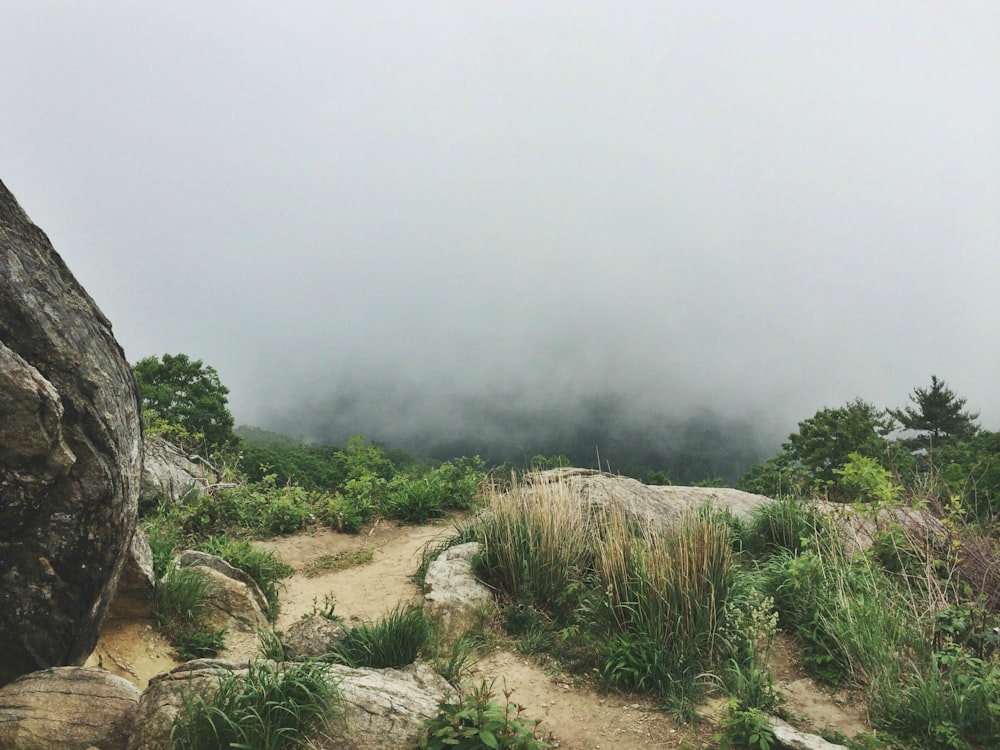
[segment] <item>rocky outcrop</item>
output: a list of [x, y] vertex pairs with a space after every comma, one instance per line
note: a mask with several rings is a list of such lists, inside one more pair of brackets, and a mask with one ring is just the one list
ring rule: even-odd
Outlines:
[[135, 528], [138, 487], [142, 459], [138, 392], [133, 373], [111, 331], [111, 325], [53, 249], [43, 231], [33, 225], [6, 187], [0, 182], [0, 654], [0, 684], [26, 673], [51, 666], [80, 664], [94, 647]]
[[[336, 684], [339, 698], [330, 701], [327, 725], [318, 737], [311, 740], [309, 746], [315, 750], [378, 750], [412, 747], [425, 730], [424, 720], [435, 714], [439, 703], [450, 690], [450, 686], [426, 664], [416, 664], [401, 670], [354, 669], [330, 664], [329, 677]], [[218, 660], [196, 660], [154, 679], [141, 698], [134, 722], [134, 730], [128, 744], [128, 750], [169, 750], [170, 730], [175, 718], [182, 714], [185, 700], [196, 694], [209, 699], [218, 687], [220, 679], [230, 674], [246, 675], [249, 662]], [[294, 665], [282, 666], [273, 668], [294, 668]]]
[[0, 747], [22, 750], [84, 750], [95, 747], [105, 750], [124, 750], [131, 730], [131, 722], [139, 704], [140, 692], [132, 683], [103, 670], [78, 667], [55, 667], [23, 676], [0, 689]]
[[558, 485], [569, 494], [579, 498], [584, 507], [591, 511], [605, 509], [613, 503], [621, 503], [628, 515], [640, 524], [672, 524], [689, 512], [710, 504], [717, 508], [729, 510], [736, 517], [745, 518], [758, 506], [771, 502], [771, 498], [728, 488], [718, 488], [671, 486], [650, 486], [628, 477], [607, 474], [599, 471], [573, 468], [561, 468], [529, 474], [521, 490], [529, 492], [535, 487]]
[[139, 500], [140, 506], [144, 509], [154, 509], [161, 503], [170, 505], [179, 503], [193, 493], [206, 487], [211, 482], [211, 473], [203, 464], [197, 463], [177, 446], [161, 437], [146, 438], [144, 442], [144, 457], [142, 469]]
[[485, 608], [493, 602], [493, 593], [474, 576], [472, 560], [482, 546], [477, 542], [471, 542], [445, 549], [428, 567], [425, 577], [424, 612], [439, 622], [442, 640], [447, 644], [452, 643], [468, 630], [480, 626]]

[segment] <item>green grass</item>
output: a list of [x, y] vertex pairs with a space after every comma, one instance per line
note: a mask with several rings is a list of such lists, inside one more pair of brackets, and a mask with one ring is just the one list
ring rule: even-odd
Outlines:
[[398, 668], [413, 663], [428, 643], [431, 633], [432, 625], [419, 605], [396, 607], [373, 624], [363, 624], [352, 627], [344, 627], [344, 638], [330, 656], [335, 660], [353, 668], [367, 667], [376, 668]]
[[217, 750], [221, 748], [240, 748], [244, 750], [282, 750], [306, 746], [312, 732], [322, 727], [325, 720], [335, 709], [337, 692], [326, 665], [313, 661], [300, 664], [278, 664], [258, 661], [250, 663], [246, 674], [232, 673], [220, 675], [218, 688], [210, 698], [199, 695], [186, 696], [183, 712], [176, 718], [171, 730], [171, 750]]
[[178, 657], [183, 660], [214, 656], [223, 649], [224, 630], [211, 629], [205, 622], [206, 598], [210, 585], [209, 578], [195, 568], [179, 568], [157, 581], [154, 593], [153, 613], [158, 627], [165, 633], [177, 651]]

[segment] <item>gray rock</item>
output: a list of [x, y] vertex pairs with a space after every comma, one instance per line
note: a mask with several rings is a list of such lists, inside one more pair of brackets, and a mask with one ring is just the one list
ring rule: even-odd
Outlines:
[[176, 504], [181, 502], [192, 493], [204, 488], [208, 485], [212, 477], [211, 473], [203, 463], [198, 462], [187, 455], [177, 446], [161, 437], [145, 438], [139, 500], [141, 508], [156, 508], [160, 503]]
[[176, 562], [179, 567], [194, 567], [208, 577], [210, 584], [206, 593], [206, 621], [212, 628], [256, 634], [257, 629], [266, 627], [268, 623], [266, 613], [268, 606], [266, 598], [255, 581], [243, 571], [235, 568], [221, 558], [200, 551], [188, 550], [180, 555]]
[[707, 504], [730, 511], [736, 517], [745, 518], [758, 506], [771, 502], [771, 498], [728, 488], [716, 488], [646, 485], [632, 478], [607, 474], [599, 471], [571, 468], [559, 468], [530, 474], [525, 480], [524, 490], [530, 492], [532, 488], [556, 484], [563, 486], [567, 492], [577, 497], [591, 513], [608, 508], [613, 502], [622, 504], [627, 514], [638, 522], [652, 524], [672, 524], [688, 513]]
[[768, 717], [774, 733], [775, 746], [787, 750], [848, 750], [845, 746], [829, 742], [819, 736], [806, 733], [796, 729], [782, 720], [775, 717]]
[[481, 625], [484, 610], [493, 602], [493, 595], [490, 589], [478, 580], [473, 573], [472, 561], [481, 546], [477, 541], [451, 547], [442, 552], [428, 567], [425, 577], [424, 611], [440, 622], [442, 639], [446, 645], [452, 643], [465, 632]]
[[285, 658], [291, 661], [323, 656], [334, 651], [338, 643], [343, 640], [345, 633], [340, 624], [318, 615], [314, 615], [299, 619], [290, 625], [280, 637], [284, 648]]
[[123, 567], [115, 595], [107, 615], [107, 619], [125, 619], [148, 618], [152, 616], [152, 606], [155, 589], [155, 576], [153, 568], [152, 553], [147, 536], [140, 527], [135, 530]]
[[0, 684], [45, 667], [82, 663], [95, 646], [102, 621], [111, 601], [135, 526], [138, 488], [142, 457], [138, 391], [133, 373], [111, 331], [110, 323], [75, 279], [40, 229], [32, 224], [5, 186], [0, 182], [0, 654]]
[[103, 670], [78, 667], [56, 667], [23, 676], [0, 689], [0, 747], [22, 750], [86, 750], [94, 745], [104, 750], [124, 750], [131, 730], [131, 722], [139, 704], [140, 692], [131, 682]]
[[378, 750], [413, 747], [426, 730], [425, 720], [436, 714], [439, 704], [451, 690], [451, 686], [427, 664], [417, 663], [400, 670], [392, 669], [353, 669], [333, 664], [331, 669], [345, 703], [342, 722], [331, 722], [324, 736], [312, 742], [314, 750]]

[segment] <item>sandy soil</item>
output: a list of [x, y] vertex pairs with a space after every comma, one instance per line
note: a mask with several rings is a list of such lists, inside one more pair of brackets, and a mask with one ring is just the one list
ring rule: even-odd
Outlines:
[[[527, 718], [541, 719], [540, 732], [555, 747], [565, 750], [651, 750], [655, 748], [713, 748], [714, 723], [722, 708], [722, 700], [709, 701], [699, 712], [704, 720], [680, 727], [649, 700], [635, 696], [599, 693], [579, 680], [563, 674], [555, 665], [500, 649], [479, 659], [471, 679], [492, 681], [499, 698], [504, 688], [512, 690], [511, 700], [524, 707]], [[335, 599], [336, 613], [350, 621], [373, 621], [398, 604], [420, 600], [421, 594], [411, 579], [420, 562], [422, 550], [427, 543], [451, 534], [451, 525], [411, 527], [384, 521], [353, 537], [321, 528], [257, 544], [272, 551], [296, 568], [281, 593], [282, 609], [276, 626], [279, 630], [322, 605], [328, 593]], [[786, 706], [799, 718], [804, 729], [824, 727], [838, 730], [849, 736], [870, 730], [849, 696], [826, 693], [795, 669], [795, 648], [789, 640], [778, 639], [771, 664], [779, 688], [786, 698]], [[89, 665], [99, 664], [145, 688], [149, 678], [175, 666], [168, 644], [157, 634], [149, 620], [107, 622]], [[372, 562], [308, 577], [304, 571], [308, 565], [327, 555], [353, 552], [364, 547], [372, 550]], [[226, 656], [245, 657], [255, 654], [256, 641], [245, 638], [229, 644]]]

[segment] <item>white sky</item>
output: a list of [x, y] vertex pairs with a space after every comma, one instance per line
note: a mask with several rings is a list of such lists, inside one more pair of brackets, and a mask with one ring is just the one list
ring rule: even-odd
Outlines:
[[781, 437], [816, 410], [860, 396], [881, 406], [900, 406], [936, 373], [982, 413], [984, 426], [1000, 430], [1000, 3], [994, 2], [404, 2], [73, 2], [6, 0], [0, 5], [0, 176], [110, 318], [131, 362], [150, 354], [185, 352], [218, 368], [238, 422], [267, 426], [345, 392], [402, 392], [407, 414], [385, 409], [371, 418], [446, 425], [463, 420], [459, 398], [490, 398], [551, 407], [606, 391], [627, 396], [638, 414], [700, 408], [768, 416], [765, 427]]

